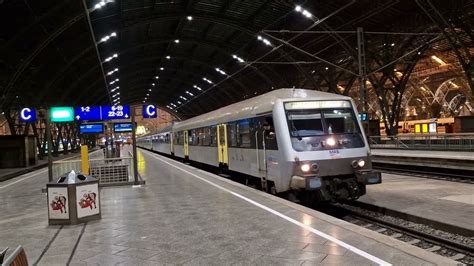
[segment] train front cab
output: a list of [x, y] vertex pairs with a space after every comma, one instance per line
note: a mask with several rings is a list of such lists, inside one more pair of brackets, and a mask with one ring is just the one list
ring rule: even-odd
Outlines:
[[275, 105], [275, 113], [280, 119], [276, 120], [279, 129], [278, 136], [281, 140], [283, 153], [285, 159], [282, 176], [289, 176], [289, 189], [317, 196], [317, 201], [346, 200], [353, 200], [365, 194], [365, 185], [381, 183], [381, 173], [372, 170], [369, 148], [360, 122], [357, 118], [357, 113], [351, 100], [312, 100], [281, 102]]

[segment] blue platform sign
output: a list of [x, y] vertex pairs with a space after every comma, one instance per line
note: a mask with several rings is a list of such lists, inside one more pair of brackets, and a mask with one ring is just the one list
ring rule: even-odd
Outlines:
[[129, 106], [115, 105], [117, 106], [102, 106], [102, 119], [105, 120], [123, 119], [127, 119], [131, 118]]
[[115, 123], [114, 126], [114, 133], [132, 132], [133, 131], [133, 127], [132, 123]]
[[157, 118], [157, 113], [156, 106], [151, 104], [147, 104], [149, 105], [143, 105], [143, 118]]
[[75, 120], [78, 121], [98, 121], [102, 120], [101, 110], [101, 106], [83, 106], [79, 107], [76, 107], [74, 113], [75, 111]]
[[364, 112], [360, 113], [359, 112], [359, 117], [360, 121], [368, 121], [368, 114]]
[[35, 108], [31, 108], [25, 107], [20, 110], [19, 117], [20, 121], [28, 123], [36, 122], [36, 110]]
[[104, 131], [104, 125], [102, 124], [81, 124], [80, 127], [80, 133], [83, 134], [96, 134], [103, 133]]

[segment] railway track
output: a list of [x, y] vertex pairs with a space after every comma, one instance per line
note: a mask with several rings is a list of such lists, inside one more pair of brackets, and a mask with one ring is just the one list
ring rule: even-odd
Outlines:
[[450, 172], [445, 172], [446, 169], [439, 169], [431, 167], [413, 167], [402, 165], [392, 165], [386, 164], [374, 163], [373, 166], [375, 170], [381, 171], [385, 173], [396, 174], [400, 174], [424, 178], [434, 179], [446, 181], [474, 184], [474, 173], [464, 172], [458, 172], [455, 170], [450, 170]]
[[348, 204], [333, 204], [319, 208], [317, 210], [360, 226], [397, 239], [437, 254], [447, 257], [464, 264], [470, 265], [474, 264], [474, 237], [464, 236], [442, 231], [423, 224], [418, 224], [396, 217], [394, 217], [361, 208], [359, 205]]

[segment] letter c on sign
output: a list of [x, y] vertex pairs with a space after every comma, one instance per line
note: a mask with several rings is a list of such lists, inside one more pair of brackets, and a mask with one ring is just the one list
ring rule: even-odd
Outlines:
[[149, 105], [146, 107], [146, 111], [147, 115], [151, 117], [155, 115], [156, 114], [155, 107], [154, 105]]
[[31, 109], [29, 108], [23, 108], [20, 113], [21, 117], [24, 121], [27, 121], [32, 118], [32, 115], [29, 113], [31, 113]]

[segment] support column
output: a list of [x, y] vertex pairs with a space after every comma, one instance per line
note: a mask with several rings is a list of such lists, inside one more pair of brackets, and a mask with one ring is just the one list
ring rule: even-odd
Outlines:
[[132, 130], [132, 142], [133, 162], [134, 180], [134, 184], [137, 185], [139, 184], [138, 179], [138, 160], [137, 155], [136, 136], [136, 113], [135, 115], [136, 108], [134, 107], [131, 108], [132, 114], [131, 112]]
[[[359, 87], [359, 95], [360, 111], [366, 114], [368, 109], [367, 96], [367, 89], [366, 85], [367, 77], [366, 58], [365, 49], [364, 33], [362, 27], [357, 27], [357, 39], [358, 61]], [[369, 133], [368, 127], [369, 123], [368, 121], [363, 121], [362, 124], [367, 137]]]
[[48, 108], [45, 112], [46, 124], [46, 134], [47, 142], [46, 140], [47, 145], [48, 163], [48, 179], [50, 183], [53, 179], [52, 164], [52, 142], [50, 122], [50, 113]]

